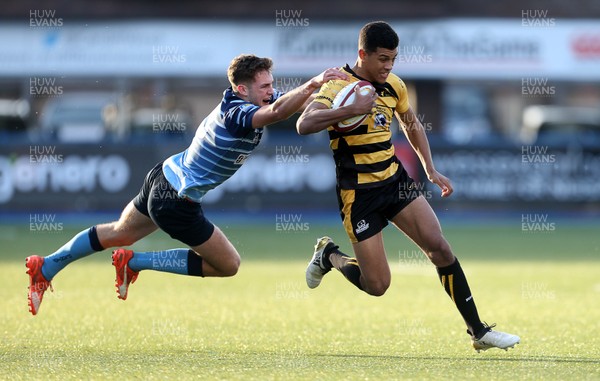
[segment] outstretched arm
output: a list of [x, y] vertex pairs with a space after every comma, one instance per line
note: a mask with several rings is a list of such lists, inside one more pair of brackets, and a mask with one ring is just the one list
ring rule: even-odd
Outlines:
[[252, 119], [252, 128], [259, 128], [288, 118], [293, 114], [301, 109], [305, 103], [311, 96], [315, 90], [319, 89], [323, 83], [331, 80], [347, 78], [346, 74], [335, 68], [330, 68], [298, 87], [285, 94], [268, 106], [264, 106], [257, 110]]
[[410, 105], [408, 109], [405, 113], [396, 113], [397, 118], [401, 121], [403, 131], [413, 149], [419, 158], [429, 180], [433, 183], [439, 186], [442, 191], [442, 197], [447, 197], [451, 195], [453, 191], [452, 185], [449, 179], [440, 173], [435, 169], [428, 140], [424, 128]]

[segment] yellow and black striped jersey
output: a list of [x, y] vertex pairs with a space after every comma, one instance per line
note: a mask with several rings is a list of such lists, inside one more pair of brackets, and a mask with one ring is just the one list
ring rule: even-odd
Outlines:
[[[366, 118], [362, 125], [352, 131], [343, 133], [335, 131], [332, 126], [328, 128], [330, 144], [335, 159], [338, 186], [342, 189], [355, 189], [375, 187], [383, 185], [395, 179], [398, 175], [399, 162], [395, 155], [394, 147], [391, 141], [392, 133], [390, 128], [395, 112], [403, 113], [409, 109], [408, 93], [404, 82], [397, 76], [390, 73], [385, 84], [371, 83], [375, 88], [378, 95], [374, 112]], [[323, 85], [315, 100], [331, 108], [334, 97], [341, 89], [349, 83], [364, 79], [355, 74], [347, 64], [342, 70], [349, 76], [348, 80], [334, 80]]]

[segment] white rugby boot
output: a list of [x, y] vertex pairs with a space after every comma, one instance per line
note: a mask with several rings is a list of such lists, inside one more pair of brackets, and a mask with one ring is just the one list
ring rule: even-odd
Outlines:
[[306, 282], [309, 288], [313, 289], [319, 286], [325, 274], [331, 270], [330, 266], [325, 265], [324, 260], [324, 252], [327, 246], [331, 245], [335, 245], [329, 236], [325, 236], [318, 239], [315, 247], [313, 256], [306, 269]]
[[497, 348], [501, 349], [508, 350], [508, 348], [512, 348], [517, 344], [521, 342], [519, 336], [514, 335], [507, 333], [491, 330], [495, 327], [495, 323], [490, 326], [484, 323], [485, 326], [488, 330], [480, 339], [472, 338], [472, 346], [477, 352], [484, 351], [491, 348]]

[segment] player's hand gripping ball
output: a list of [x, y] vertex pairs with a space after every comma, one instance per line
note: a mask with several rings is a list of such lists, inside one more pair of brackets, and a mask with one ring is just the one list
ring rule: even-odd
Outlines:
[[[367, 95], [375, 90], [371, 83], [367, 81], [362, 80], [357, 82], [351, 82], [339, 91], [333, 100], [332, 109], [336, 109], [348, 105], [353, 104], [356, 98], [355, 94], [357, 84], [359, 87], [358, 91], [363, 95]], [[339, 122], [333, 125], [334, 129], [339, 132], [348, 132], [353, 130], [362, 124], [369, 114], [364, 114], [355, 116]]]

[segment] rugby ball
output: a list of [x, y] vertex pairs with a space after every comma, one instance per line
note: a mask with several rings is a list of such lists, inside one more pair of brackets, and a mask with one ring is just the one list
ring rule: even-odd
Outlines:
[[[339, 91], [335, 97], [332, 104], [332, 109], [336, 109], [353, 103], [355, 99], [356, 86], [359, 86], [359, 90], [361, 94], [366, 95], [375, 90], [371, 83], [364, 80], [356, 82], [351, 82]], [[358, 115], [347, 119], [334, 124], [333, 127], [337, 132], [348, 132], [353, 130], [362, 124], [369, 114], [365, 114], [363, 115]]]

